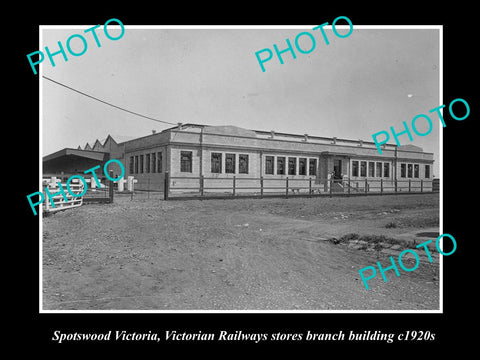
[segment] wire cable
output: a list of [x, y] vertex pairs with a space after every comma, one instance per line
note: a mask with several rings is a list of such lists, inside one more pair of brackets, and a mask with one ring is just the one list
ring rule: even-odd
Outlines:
[[80, 94], [110, 106], [129, 113], [134, 115], [158, 122], [171, 125], [178, 125], [175, 123], [173, 123], [165, 121], [160, 120], [143, 115], [129, 110], [110, 103], [78, 90], [73, 88], [54, 80], [42, 75], [42, 77], [54, 83], [59, 85], [76, 92]]

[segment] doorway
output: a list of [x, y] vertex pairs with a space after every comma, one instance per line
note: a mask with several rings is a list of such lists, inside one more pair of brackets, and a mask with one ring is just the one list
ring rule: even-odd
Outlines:
[[338, 159], [334, 159], [334, 165], [333, 169], [334, 175], [334, 180], [338, 180], [342, 179], [342, 160]]

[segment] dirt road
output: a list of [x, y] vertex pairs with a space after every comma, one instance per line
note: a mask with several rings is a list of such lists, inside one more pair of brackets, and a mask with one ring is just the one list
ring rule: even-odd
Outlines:
[[67, 309], [102, 310], [106, 309], [139, 310], [299, 310], [435, 310], [439, 308], [439, 281], [438, 256], [433, 264], [423, 261], [415, 271], [396, 277], [393, 271], [387, 272], [388, 282], [384, 282], [380, 275], [369, 282], [370, 288], [367, 292], [357, 271], [378, 261], [388, 267], [388, 253], [381, 251], [367, 251], [344, 245], [336, 245], [326, 239], [351, 233], [393, 236], [413, 239], [416, 231], [438, 228], [439, 214], [438, 194], [341, 198], [285, 199], [267, 199], [163, 201], [153, 196], [148, 200], [132, 200], [128, 197], [116, 196], [115, 203], [108, 205], [85, 205], [77, 209], [60, 212], [43, 219], [43, 309]]

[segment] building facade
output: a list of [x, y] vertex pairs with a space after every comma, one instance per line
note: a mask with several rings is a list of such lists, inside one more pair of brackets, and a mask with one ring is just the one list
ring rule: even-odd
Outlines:
[[[350, 190], [363, 189], [368, 186], [369, 191], [396, 189], [401, 191], [414, 186], [421, 186], [423, 191], [431, 191], [433, 176], [433, 154], [425, 152], [419, 147], [411, 145], [398, 146], [385, 143], [380, 156], [373, 142], [314, 136], [250, 130], [234, 126], [211, 126], [191, 124], [181, 125], [146, 136], [119, 143], [109, 136], [103, 145], [97, 140], [92, 147], [88, 143], [83, 150], [89, 156], [96, 151], [108, 154], [103, 161], [109, 158], [121, 160], [125, 169], [125, 178], [131, 176], [137, 180], [135, 188], [139, 190], [163, 191], [165, 174], [169, 174], [171, 190], [183, 192], [198, 191], [200, 178], [209, 182], [209, 187], [231, 187], [233, 179], [239, 191], [254, 191], [262, 184], [266, 191], [281, 187], [288, 181], [290, 187], [305, 187], [306, 181], [314, 190], [329, 191], [332, 182], [337, 184], [337, 190]], [[78, 171], [87, 170], [71, 164], [68, 169], [74, 168]], [[44, 158], [44, 168], [46, 159], [52, 161], [52, 154]], [[62, 163], [62, 159], [53, 159], [58, 163]]]
[[424, 152], [418, 146], [408, 145], [398, 147], [394, 145], [384, 145], [380, 156], [373, 142], [281, 133], [249, 130], [233, 126], [209, 126], [186, 124], [124, 143], [124, 163], [127, 176], [133, 176], [138, 180], [137, 189], [163, 190], [165, 172], [169, 173], [172, 190], [198, 187], [198, 179], [203, 176], [219, 187], [227, 186], [235, 176], [239, 188], [259, 185], [253, 182], [262, 179], [272, 187], [279, 186], [288, 178], [292, 187], [297, 181], [313, 179], [314, 187], [325, 189], [331, 179], [339, 182], [350, 181], [349, 186], [362, 187], [365, 180], [369, 182], [369, 187], [392, 186], [396, 180], [400, 189], [405, 188], [407, 183], [423, 181], [424, 191], [431, 187], [433, 160], [433, 154]]

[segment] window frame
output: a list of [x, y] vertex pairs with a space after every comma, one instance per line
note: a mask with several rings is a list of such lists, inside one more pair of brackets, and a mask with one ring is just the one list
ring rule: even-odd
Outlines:
[[275, 157], [273, 156], [265, 156], [265, 166], [264, 171], [265, 175], [274, 175], [274, 165]]
[[298, 175], [306, 176], [307, 174], [307, 158], [299, 158], [298, 161]]
[[429, 164], [425, 164], [425, 178], [431, 178], [431, 165]]
[[[309, 159], [308, 160], [308, 171], [309, 169], [308, 175], [311, 176], [317, 176], [317, 159], [315, 158], [311, 158]], [[313, 166], [313, 173], [312, 170], [312, 164]]]
[[[238, 170], [239, 174], [248, 174], [249, 172], [249, 155], [247, 154], [239, 154], [239, 168]], [[242, 166], [242, 162], [243, 160], [244, 164]]]
[[157, 151], [157, 171], [158, 173], [162, 173], [163, 169], [163, 151], [159, 151], [158, 153]]
[[368, 176], [371, 177], [375, 177], [376, 167], [376, 165], [374, 161], [369, 161], [368, 164]]
[[150, 173], [150, 164], [151, 166], [150, 161], [151, 161], [150, 157], [150, 153], [147, 153], [145, 156], [145, 173]]
[[[289, 177], [290, 175], [294, 176], [297, 175], [297, 158], [295, 157], [288, 157], [288, 173]], [[293, 165], [292, 167], [290, 166]]]
[[352, 160], [352, 177], [359, 177], [359, 161], [357, 160]]
[[276, 162], [277, 166], [276, 173], [278, 175], [286, 175], [286, 157], [284, 156], [277, 156]]
[[383, 177], [383, 164], [384, 163], [376, 161], [378, 162], [375, 162], [375, 173], [376, 177]]
[[130, 155], [129, 170], [129, 174], [134, 174], [134, 166], [135, 162], [133, 154], [131, 157]]
[[364, 161], [360, 161], [360, 177], [366, 177], [367, 171], [367, 162], [366, 160]]
[[[234, 174], [236, 173], [236, 154], [232, 153], [226, 153], [225, 156], [225, 173]], [[231, 162], [229, 165], [229, 161], [231, 160]]]
[[390, 163], [386, 162], [384, 162], [383, 165], [383, 177], [388, 178], [390, 177]]
[[210, 172], [214, 174], [221, 174], [222, 172], [222, 164], [223, 158], [222, 153], [215, 152], [211, 152], [211, 167]]
[[[180, 172], [183, 172], [192, 173], [193, 163], [193, 152], [191, 151], [181, 151], [180, 154]], [[187, 165], [186, 167], [184, 166]]]

